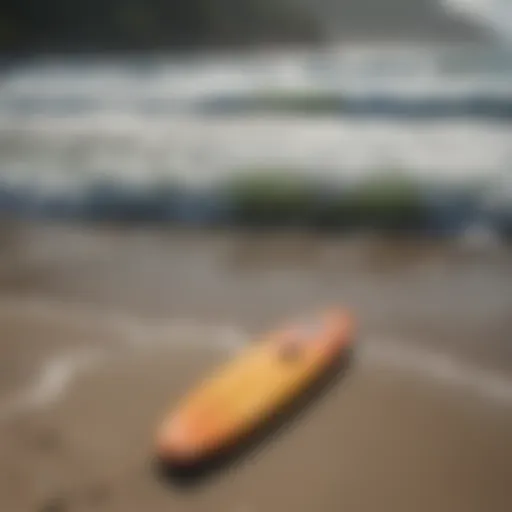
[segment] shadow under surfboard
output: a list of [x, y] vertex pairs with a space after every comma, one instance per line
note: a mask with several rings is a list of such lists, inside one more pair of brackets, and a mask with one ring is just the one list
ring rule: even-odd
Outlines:
[[310, 413], [312, 408], [320, 403], [338, 385], [346, 378], [354, 363], [355, 357], [354, 350], [350, 349], [339, 356], [333, 362], [318, 378], [301, 393], [294, 398], [265, 421], [251, 430], [242, 438], [197, 463], [186, 466], [160, 460], [156, 458], [152, 460], [152, 469], [160, 481], [165, 485], [184, 490], [194, 488], [217, 476], [241, 465], [276, 439], [279, 435], [283, 435], [286, 430], [296, 425], [301, 418]]

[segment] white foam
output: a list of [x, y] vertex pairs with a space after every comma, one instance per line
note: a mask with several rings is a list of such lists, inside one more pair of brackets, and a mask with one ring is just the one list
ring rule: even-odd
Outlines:
[[[138, 186], [175, 177], [188, 182], [191, 175], [199, 184], [221, 179], [234, 169], [251, 169], [255, 166], [290, 168], [299, 172], [313, 170], [326, 178], [349, 179], [393, 167], [398, 167], [419, 178], [439, 181], [485, 179], [494, 171], [506, 167], [510, 159], [511, 128], [500, 124], [460, 121], [432, 121], [421, 123], [382, 121], [369, 122], [346, 119], [290, 119], [285, 117], [224, 119], [172, 118], [161, 120], [151, 120], [140, 117], [106, 115], [80, 119], [34, 119], [21, 123], [0, 120], [0, 139], [8, 140], [14, 130], [25, 143], [15, 146], [6, 157], [16, 168], [15, 175], [10, 164], [1, 164], [0, 178], [7, 183], [14, 183], [40, 195], [43, 186], [56, 193], [60, 188], [78, 189], [105, 175], [122, 183]], [[83, 145], [84, 156], [70, 168], [67, 152]]]
[[481, 368], [473, 364], [456, 359], [448, 354], [419, 347], [403, 341], [384, 339], [373, 339], [366, 342], [363, 346], [363, 359], [372, 364], [386, 365], [405, 370], [414, 372], [414, 374], [453, 388], [457, 388], [471, 393], [493, 403], [508, 406], [512, 405], [512, 379], [499, 373]]
[[115, 338], [125, 351], [112, 353], [111, 347], [69, 350], [53, 356], [43, 363], [36, 377], [28, 386], [7, 399], [4, 403], [0, 403], [0, 419], [4, 419], [28, 410], [43, 408], [60, 400], [77, 377], [85, 371], [94, 369], [111, 357], [132, 354], [134, 350], [151, 350], [155, 348], [212, 350], [235, 351], [243, 346], [247, 338], [244, 332], [229, 325], [214, 325], [183, 318], [166, 320], [135, 317], [117, 312], [91, 309], [86, 306], [64, 302], [32, 299], [19, 301], [2, 299], [0, 303], [0, 315], [27, 315], [48, 321], [108, 333], [108, 339]]
[[229, 324], [222, 324], [201, 322], [191, 318], [172, 318], [168, 319], [137, 316], [115, 311], [93, 308], [86, 304], [72, 303], [62, 301], [32, 298], [21, 300], [0, 299], [0, 315], [10, 316], [21, 315], [28, 315], [54, 323], [74, 326], [94, 331], [106, 332], [124, 345], [137, 348], [157, 344], [164, 345], [206, 348], [217, 347], [236, 349], [242, 346], [247, 336], [244, 332]]
[[[511, 64], [510, 53], [486, 49], [426, 48], [409, 45], [371, 47], [363, 50], [349, 46], [338, 50], [300, 54], [288, 52], [278, 58], [271, 53], [257, 58], [192, 60], [183, 65], [163, 61], [153, 72], [140, 75], [127, 63], [118, 62], [71, 65], [65, 62], [35, 66], [11, 73], [0, 89], [0, 143], [5, 146], [0, 167], [0, 179], [21, 181], [38, 192], [44, 186], [58, 191], [61, 182], [76, 188], [107, 173], [118, 180], [138, 183], [175, 175], [184, 180], [193, 175], [201, 182], [238, 168], [258, 166], [306, 168], [318, 173], [325, 167], [344, 172], [369, 172], [382, 167], [400, 167], [422, 175], [484, 177], [489, 171], [509, 165], [511, 129], [502, 123], [450, 119], [394, 122], [349, 119], [338, 115], [325, 121], [303, 118], [270, 119], [265, 116], [234, 120], [196, 116], [190, 102], [220, 94], [231, 95], [241, 91], [282, 89], [290, 91], [330, 91], [358, 96], [385, 92], [395, 97], [431, 97], [460, 98], [467, 94], [510, 97], [512, 75], [507, 71]], [[71, 101], [83, 106], [67, 112], [61, 108]], [[20, 104], [36, 104], [33, 111], [17, 110]]]
[[44, 363], [36, 377], [28, 386], [6, 400], [0, 407], [0, 419], [4, 419], [25, 411], [42, 408], [58, 401], [65, 393], [69, 386], [81, 372], [100, 363], [104, 358], [105, 353], [95, 350], [88, 350], [78, 350], [55, 356]]
[[[92, 370], [112, 357], [122, 357], [141, 350], [148, 351], [160, 348], [175, 350], [180, 349], [233, 351], [244, 347], [250, 338], [249, 332], [235, 325], [221, 325], [183, 318], [168, 319], [133, 316], [118, 312], [95, 309], [87, 305], [33, 298], [28, 300], [0, 299], [0, 315], [21, 315], [41, 318], [52, 323], [70, 324], [91, 329], [98, 333], [108, 334], [107, 339], [115, 339], [119, 345], [107, 345], [101, 348], [78, 349], [55, 355], [45, 362], [32, 382], [0, 405], [0, 419], [8, 418], [21, 412], [45, 407], [61, 399], [78, 376], [86, 370]], [[454, 358], [448, 354], [417, 346], [405, 341], [375, 337], [361, 343], [362, 364], [367, 365], [390, 366], [443, 385], [461, 390], [499, 406], [508, 407], [512, 405], [512, 379], [506, 376]], [[114, 346], [122, 347], [122, 352], [109, 350]]]

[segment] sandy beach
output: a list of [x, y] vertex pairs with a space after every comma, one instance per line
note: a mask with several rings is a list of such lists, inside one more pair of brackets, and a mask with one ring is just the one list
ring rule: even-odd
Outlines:
[[[329, 239], [311, 235], [259, 235], [81, 227], [61, 225], [3, 225], [0, 235], [0, 508], [6, 512], [115, 511], [293, 512], [326, 511], [506, 512], [512, 508], [512, 259], [509, 249], [481, 250], [426, 243], [383, 245], [374, 241]], [[200, 483], [187, 487], [157, 477], [152, 467], [151, 436], [162, 413], [198, 379], [252, 341], [254, 337], [287, 317], [331, 303], [344, 303], [358, 315], [361, 331], [358, 350], [349, 372], [293, 422], [254, 451]]]

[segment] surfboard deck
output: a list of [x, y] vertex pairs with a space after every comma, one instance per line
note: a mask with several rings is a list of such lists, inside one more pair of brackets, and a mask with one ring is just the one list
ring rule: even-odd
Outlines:
[[306, 320], [298, 320], [268, 334], [242, 351], [239, 355], [226, 363], [189, 393], [164, 418], [156, 433], [156, 454], [160, 460], [181, 463], [193, 463], [210, 455], [232, 443], [259, 424], [303, 390], [325, 371], [335, 359], [349, 349], [352, 342], [354, 327], [352, 316], [344, 310], [337, 309], [324, 312]]

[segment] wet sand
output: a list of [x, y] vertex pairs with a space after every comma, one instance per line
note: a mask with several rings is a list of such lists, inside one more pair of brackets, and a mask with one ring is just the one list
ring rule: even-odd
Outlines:
[[[505, 249], [481, 252], [431, 244], [384, 244], [360, 240], [346, 241], [298, 235], [259, 236], [144, 230], [37, 225], [9, 226], [0, 229], [0, 326], [0, 509], [12, 511], [151, 510], [218, 511], [411, 511], [505, 511], [512, 508], [512, 348], [512, 259]], [[164, 409], [201, 376], [281, 318], [336, 301], [354, 307], [361, 323], [361, 349], [347, 375], [279, 434], [247, 457], [188, 489], [159, 480], [151, 468], [151, 434]]]

